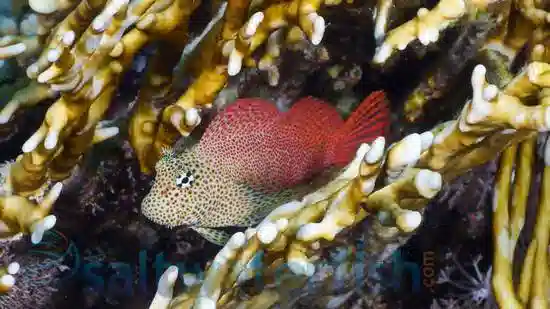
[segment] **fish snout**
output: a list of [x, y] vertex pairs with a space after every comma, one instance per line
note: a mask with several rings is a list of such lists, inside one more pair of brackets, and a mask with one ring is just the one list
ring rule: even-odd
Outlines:
[[170, 194], [170, 190], [163, 188], [152, 188], [152, 190], [146, 195], [141, 204], [141, 213], [149, 220], [160, 225], [171, 228], [184, 225], [188, 222], [191, 221], [189, 217], [189, 212], [185, 208], [181, 199], [179, 200]]

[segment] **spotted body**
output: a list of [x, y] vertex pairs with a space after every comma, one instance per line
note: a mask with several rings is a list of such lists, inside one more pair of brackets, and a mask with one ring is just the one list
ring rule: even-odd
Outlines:
[[375, 92], [365, 100], [346, 122], [342, 120], [335, 108], [324, 102], [310, 97], [298, 100], [288, 112], [281, 112], [271, 103], [258, 99], [239, 99], [218, 114], [213, 120], [198, 143], [180, 153], [166, 155], [157, 163], [155, 184], [142, 204], [142, 213], [154, 222], [169, 227], [186, 225], [194, 229], [211, 242], [223, 244], [229, 235], [222, 229], [229, 227], [247, 227], [256, 224], [277, 206], [293, 199], [304, 193], [311, 179], [330, 167], [342, 167], [351, 161], [360, 143], [368, 142], [385, 133], [389, 123], [389, 115], [383, 92]]

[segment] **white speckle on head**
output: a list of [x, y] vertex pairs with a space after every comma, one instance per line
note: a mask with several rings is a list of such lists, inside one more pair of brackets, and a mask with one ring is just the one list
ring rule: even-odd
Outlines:
[[194, 176], [191, 172], [187, 172], [177, 177], [175, 181], [176, 181], [176, 186], [180, 188], [188, 188], [192, 186], [195, 180]]

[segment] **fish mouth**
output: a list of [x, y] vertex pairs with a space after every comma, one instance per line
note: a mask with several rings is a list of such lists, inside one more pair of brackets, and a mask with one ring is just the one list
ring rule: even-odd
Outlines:
[[169, 214], [174, 212], [170, 212], [171, 205], [169, 201], [159, 200], [150, 196], [150, 193], [142, 200], [141, 207], [141, 213], [146, 219], [155, 224], [172, 229], [173, 228], [186, 227], [190, 227], [197, 226], [197, 222], [193, 222], [189, 223], [185, 222], [181, 222], [181, 218], [175, 217], [174, 214], [170, 215]]
[[156, 224], [165, 226], [169, 226], [169, 220], [167, 220], [167, 216], [162, 216], [163, 208], [156, 206], [156, 204], [150, 196], [151, 195], [147, 195], [143, 200], [141, 204], [141, 214], [150, 221]]

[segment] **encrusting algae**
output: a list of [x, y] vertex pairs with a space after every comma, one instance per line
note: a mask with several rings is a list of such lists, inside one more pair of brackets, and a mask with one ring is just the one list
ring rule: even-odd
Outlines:
[[191, 227], [211, 241], [221, 245], [225, 244], [230, 235], [215, 228], [232, 227], [250, 227], [259, 222], [276, 207], [310, 191], [309, 180], [332, 167], [343, 167], [350, 162], [359, 145], [385, 135], [389, 126], [389, 113], [383, 92], [375, 92], [365, 99], [355, 112], [344, 122], [335, 108], [327, 103], [310, 97], [299, 100], [286, 112], [279, 112], [274, 104], [260, 99], [240, 99], [228, 106], [214, 118], [197, 144], [179, 154], [168, 153], [156, 165], [155, 184], [143, 202], [142, 213], [155, 222], [170, 227], [185, 225]]

